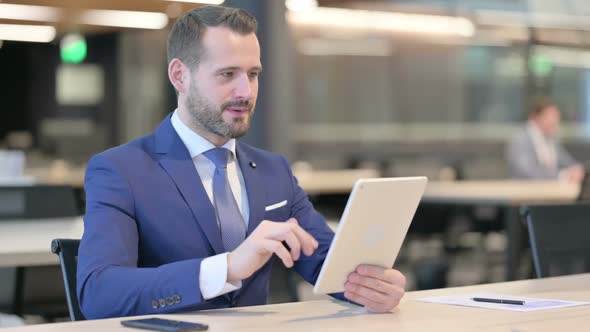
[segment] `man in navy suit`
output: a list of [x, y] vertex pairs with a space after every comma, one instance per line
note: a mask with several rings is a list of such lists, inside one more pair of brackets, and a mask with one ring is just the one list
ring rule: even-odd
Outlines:
[[[310, 283], [315, 283], [333, 237], [322, 216], [315, 210], [298, 184], [285, 158], [235, 141], [248, 131], [258, 92], [258, 78], [262, 69], [259, 44], [255, 34], [256, 20], [244, 10], [212, 6], [194, 9], [178, 19], [171, 31], [168, 42], [169, 80], [177, 92], [179, 107], [151, 134], [99, 154], [90, 160], [85, 179], [87, 202], [84, 233], [79, 250], [77, 281], [79, 302], [86, 318], [113, 317], [265, 304], [267, 300], [272, 256], [277, 255], [285, 266], [294, 268]], [[404, 293], [405, 277], [398, 271], [374, 266], [362, 265], [349, 275], [344, 293], [335, 296], [353, 301], [377, 312], [389, 311], [397, 305]]]

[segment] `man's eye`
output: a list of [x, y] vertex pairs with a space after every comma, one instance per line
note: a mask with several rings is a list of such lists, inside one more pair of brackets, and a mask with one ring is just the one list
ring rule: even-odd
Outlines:
[[257, 78], [259, 76], [259, 72], [252, 72], [248, 75], [252, 78]]
[[232, 78], [234, 74], [233, 72], [224, 72], [220, 74], [222, 75], [221, 76], [225, 78]]

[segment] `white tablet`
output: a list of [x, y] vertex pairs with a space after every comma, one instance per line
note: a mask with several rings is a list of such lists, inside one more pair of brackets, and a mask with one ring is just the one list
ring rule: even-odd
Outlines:
[[399, 178], [360, 179], [355, 183], [326, 258], [314, 287], [314, 293], [321, 294], [335, 293], [344, 291], [344, 285], [348, 275], [360, 264], [368, 264], [391, 268], [397, 256], [426, 186], [427, 177], [405, 177]]

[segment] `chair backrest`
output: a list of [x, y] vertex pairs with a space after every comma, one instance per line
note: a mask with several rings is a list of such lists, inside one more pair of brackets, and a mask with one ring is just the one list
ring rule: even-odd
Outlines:
[[581, 183], [577, 199], [578, 202], [590, 202], [590, 166], [587, 162], [585, 165], [585, 174]]
[[59, 256], [61, 269], [62, 271], [66, 295], [67, 302], [71, 320], [76, 321], [85, 320], [85, 318], [81, 312], [77, 296], [76, 285], [76, 276], [78, 251], [80, 240], [70, 239], [54, 239], [51, 244], [51, 248], [52, 252]]
[[534, 266], [538, 278], [579, 273], [590, 272], [590, 204], [570, 204], [566, 205], [534, 205], [523, 208], [522, 213], [527, 223]]

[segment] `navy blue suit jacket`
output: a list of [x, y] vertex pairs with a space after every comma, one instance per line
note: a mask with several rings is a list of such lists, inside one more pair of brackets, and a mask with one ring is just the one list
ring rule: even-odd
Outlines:
[[[78, 297], [84, 315], [89, 319], [108, 317], [165, 313], [181, 311], [265, 304], [268, 296], [271, 260], [252, 276], [244, 281], [238, 291], [205, 301], [200, 293], [199, 277], [201, 261], [210, 256], [224, 252], [214, 208], [207, 195], [187, 149], [173, 128], [168, 115], [154, 133], [96, 155], [89, 162], [85, 178], [86, 202], [85, 228], [79, 251], [77, 279]], [[283, 221], [295, 216], [301, 226], [318, 240], [319, 247], [311, 257], [301, 255], [294, 268], [309, 282], [315, 283], [333, 237], [333, 232], [328, 228], [324, 219], [313, 207], [303, 190], [299, 187], [285, 158], [238, 142], [236, 152], [247, 190], [250, 212], [248, 236], [262, 220]], [[265, 207], [286, 200], [285, 206], [266, 212]]]

